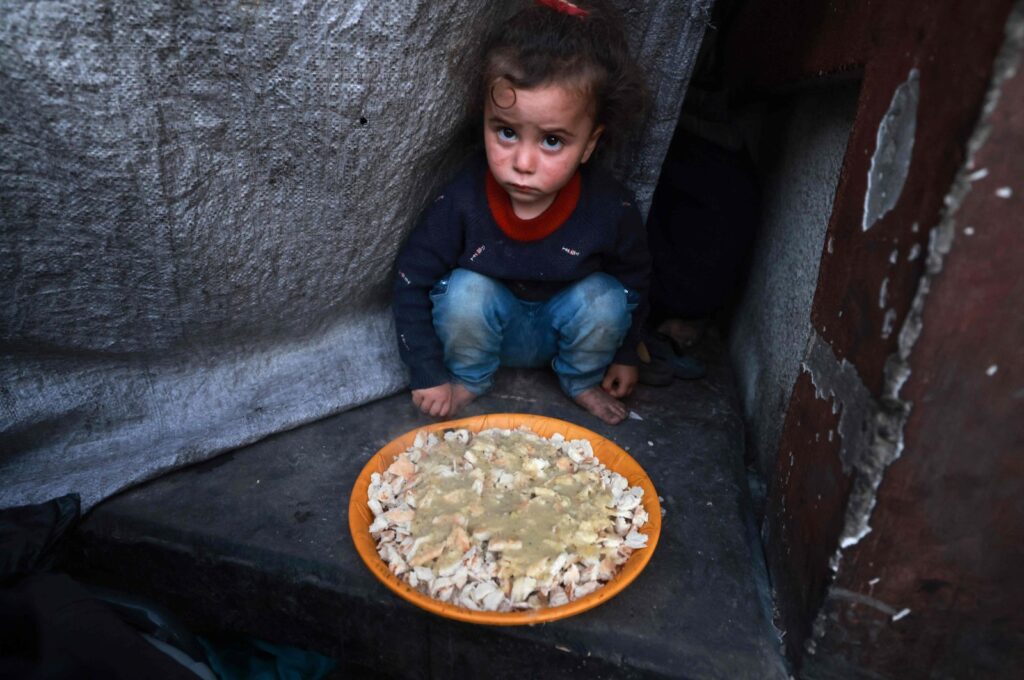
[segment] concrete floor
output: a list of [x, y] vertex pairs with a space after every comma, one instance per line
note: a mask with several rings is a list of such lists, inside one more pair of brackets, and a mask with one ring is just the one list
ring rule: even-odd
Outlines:
[[425, 613], [395, 596], [377, 582], [355, 552], [348, 534], [347, 503], [354, 479], [367, 459], [388, 440], [430, 420], [415, 412], [405, 393], [275, 436], [133, 489], [98, 506], [78, 529], [73, 573], [81, 579], [147, 595], [179, 614], [197, 632], [231, 631], [323, 652], [340, 660], [339, 677], [447, 678], [452, 677], [567, 677], [786, 678], [787, 674], [767, 611], [769, 599], [743, 466], [743, 432], [729, 366], [714, 359], [706, 379], [657, 388], [641, 386], [628, 404], [642, 418], [611, 427], [598, 422], [561, 395], [552, 376], [542, 371], [502, 371], [493, 392], [473, 404], [468, 414], [515, 411], [568, 419], [612, 439], [628, 450], [651, 476], [665, 507], [661, 539], [649, 565], [634, 583], [611, 601], [571, 619], [527, 627], [491, 628], [450, 621]]

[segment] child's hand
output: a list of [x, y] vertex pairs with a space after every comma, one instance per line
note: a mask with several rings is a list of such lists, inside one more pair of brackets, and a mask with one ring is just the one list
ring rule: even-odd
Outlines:
[[638, 380], [639, 372], [638, 367], [620, 364], [611, 364], [607, 370], [602, 385], [603, 390], [615, 398], [622, 398], [631, 394]]
[[436, 417], [444, 417], [450, 414], [452, 403], [452, 386], [449, 382], [434, 387], [412, 390], [412, 401], [424, 414]]

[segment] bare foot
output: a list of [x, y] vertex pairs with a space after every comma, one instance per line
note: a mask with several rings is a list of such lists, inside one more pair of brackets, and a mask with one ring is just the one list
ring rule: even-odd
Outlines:
[[618, 424], [627, 417], [627, 409], [622, 402], [608, 394], [599, 387], [595, 386], [577, 395], [574, 400], [591, 414], [610, 424]]
[[452, 389], [451, 414], [455, 414], [475, 399], [476, 395], [470, 391], [462, 384], [452, 382]]

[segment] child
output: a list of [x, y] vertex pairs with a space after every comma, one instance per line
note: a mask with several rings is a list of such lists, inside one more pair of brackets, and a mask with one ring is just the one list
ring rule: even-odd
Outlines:
[[482, 103], [484, 152], [469, 161], [428, 207], [398, 257], [394, 306], [401, 356], [410, 368], [413, 403], [424, 413], [445, 418], [487, 390], [499, 365], [518, 367], [552, 366], [565, 393], [590, 413], [614, 425], [628, 414], [620, 399], [630, 394], [638, 379], [636, 345], [645, 312], [650, 264], [640, 214], [625, 189], [602, 170], [587, 164], [600, 140], [626, 133], [628, 125], [641, 115], [644, 87], [613, 13], [598, 1], [576, 4], [559, 0], [539, 0], [501, 25], [484, 43], [483, 66], [475, 101]]

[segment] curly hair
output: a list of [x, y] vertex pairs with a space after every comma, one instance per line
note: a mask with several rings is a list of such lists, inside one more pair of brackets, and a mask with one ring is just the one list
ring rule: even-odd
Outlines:
[[494, 84], [502, 79], [514, 88], [528, 89], [553, 83], [576, 87], [591, 99], [595, 121], [606, 126], [600, 142], [617, 150], [643, 119], [646, 112], [647, 90], [643, 75], [631, 54], [622, 29], [623, 19], [606, 0], [581, 0], [572, 4], [584, 11], [585, 15], [568, 14], [534, 2], [491, 30], [482, 43], [477, 83], [471, 89], [470, 114], [480, 114], [487, 96], [500, 108], [505, 108], [494, 99]]

